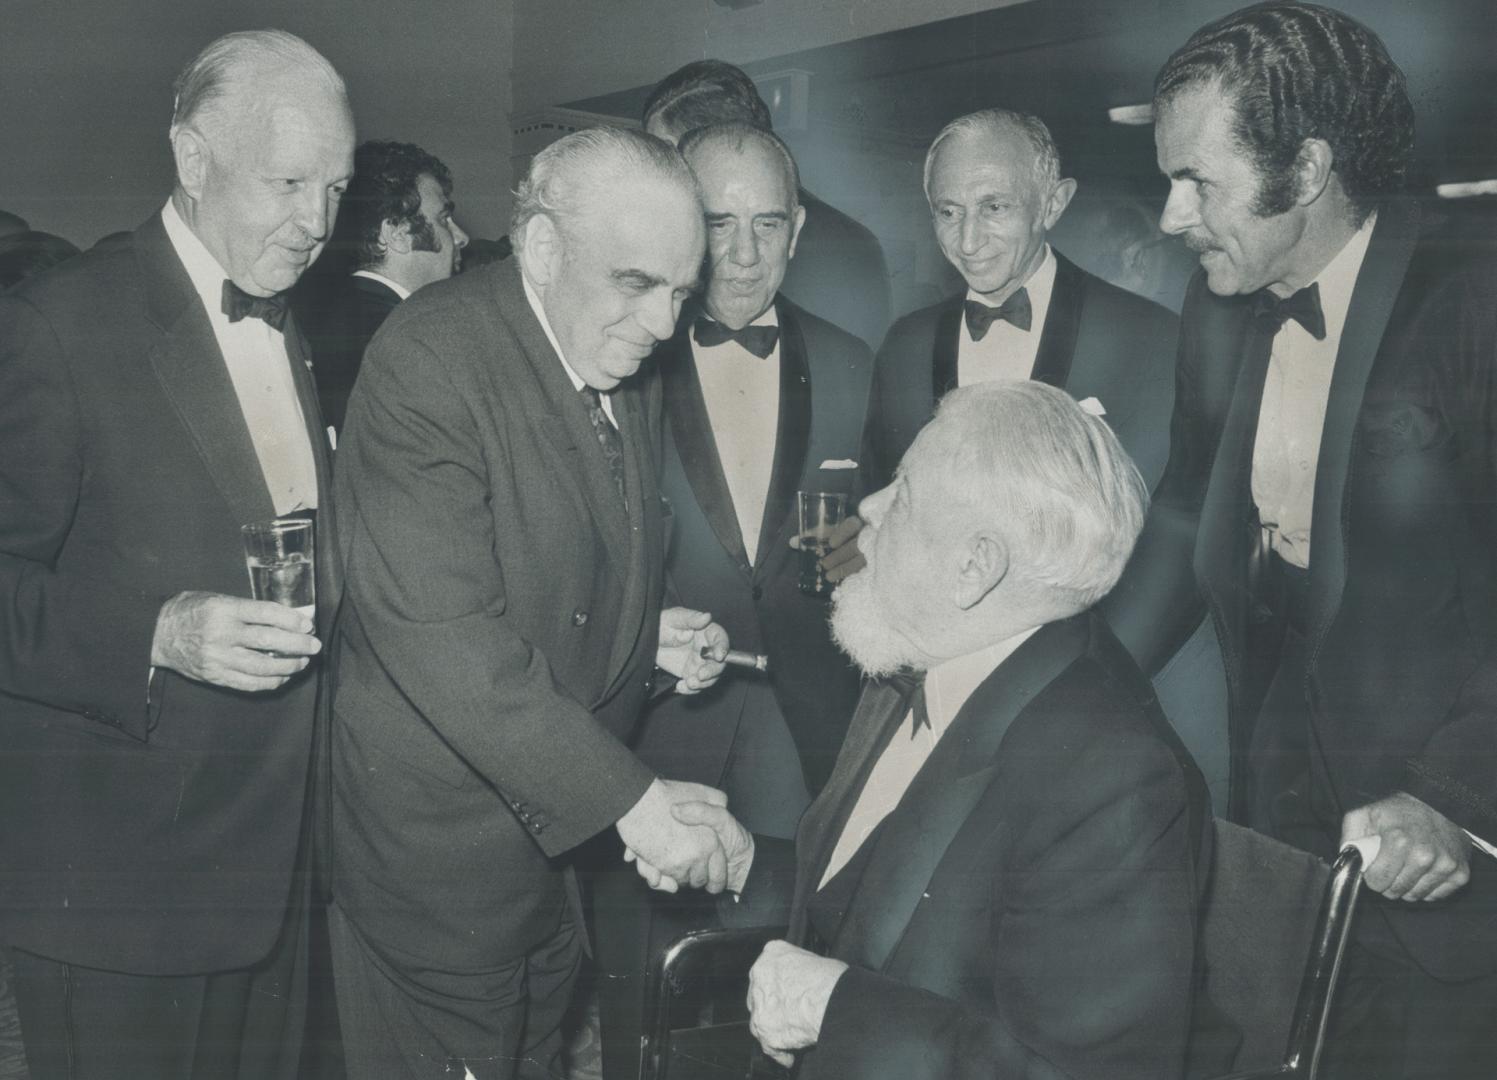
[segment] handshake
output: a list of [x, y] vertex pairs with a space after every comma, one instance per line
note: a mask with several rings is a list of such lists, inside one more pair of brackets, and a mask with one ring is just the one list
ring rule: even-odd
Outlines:
[[626, 847], [625, 860], [635, 862], [637, 871], [651, 888], [675, 893], [682, 884], [717, 894], [725, 889], [740, 893], [753, 859], [754, 847], [752, 837], [728, 811], [726, 794], [714, 788], [694, 783], [656, 779], [632, 808], [615, 825]]

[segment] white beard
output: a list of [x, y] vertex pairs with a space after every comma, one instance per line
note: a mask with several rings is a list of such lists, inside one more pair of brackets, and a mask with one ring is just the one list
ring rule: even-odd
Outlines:
[[831, 627], [834, 641], [866, 675], [875, 678], [886, 676], [902, 669], [924, 670], [928, 662], [904, 636], [893, 629], [884, 611], [881, 599], [874, 589], [873, 576], [867, 568], [841, 582], [832, 597]]

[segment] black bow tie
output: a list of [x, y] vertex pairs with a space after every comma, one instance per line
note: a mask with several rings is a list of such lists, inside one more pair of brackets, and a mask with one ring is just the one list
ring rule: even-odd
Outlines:
[[1296, 321], [1317, 340], [1324, 340], [1326, 336], [1325, 321], [1319, 298], [1318, 283], [1313, 283], [1286, 298], [1280, 299], [1266, 289], [1260, 291], [1253, 296], [1253, 312], [1255, 316], [1273, 324], [1275, 332], [1291, 319]]
[[275, 330], [283, 330], [288, 310], [284, 294], [276, 294], [266, 297], [255, 296], [246, 292], [229, 279], [223, 283], [221, 309], [231, 324], [248, 317], [260, 318]]
[[925, 694], [925, 686], [926, 672], [916, 672], [906, 669], [902, 669], [885, 677], [885, 682], [899, 693], [907, 711], [912, 712], [911, 739], [915, 736], [922, 725], [928, 729], [932, 729]]
[[745, 350], [762, 359], [767, 358], [773, 351], [778, 341], [780, 327], [765, 325], [747, 325], [736, 331], [715, 320], [702, 316], [695, 321], [693, 330], [696, 343], [705, 348], [717, 346], [731, 340], [738, 343]]
[[1019, 329], [1027, 332], [1032, 326], [1032, 307], [1026, 288], [1021, 288], [1006, 299], [1001, 305], [994, 307], [969, 299], [964, 303], [964, 312], [967, 328], [973, 341], [981, 341], [995, 320], [1007, 321]]

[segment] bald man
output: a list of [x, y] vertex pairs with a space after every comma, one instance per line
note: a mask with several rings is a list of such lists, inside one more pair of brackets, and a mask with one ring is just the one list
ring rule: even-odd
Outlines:
[[[181, 74], [169, 133], [178, 180], [167, 204], [131, 234], [25, 283], [0, 301], [0, 594], [5, 629], [0, 642], [0, 939], [9, 947], [30, 1069], [36, 1077], [294, 1077], [305, 1014], [304, 880], [298, 875], [319, 675], [315, 660], [338, 599], [328, 456], [303, 346], [280, 298], [321, 251], [351, 172], [354, 130], [341, 78], [314, 49], [289, 33], [233, 33], [210, 44]], [[295, 512], [316, 518], [316, 613], [251, 599], [239, 526]]]

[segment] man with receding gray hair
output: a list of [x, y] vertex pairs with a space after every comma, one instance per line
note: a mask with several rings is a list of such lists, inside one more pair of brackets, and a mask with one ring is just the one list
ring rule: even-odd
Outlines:
[[[132, 233], [23, 284], [0, 301], [0, 602], [6, 629], [0, 640], [0, 939], [9, 947], [28, 1058], [35, 1077], [295, 1077], [306, 1011], [306, 877], [295, 872], [307, 853], [306, 799], [320, 676], [314, 663], [339, 598], [327, 452], [303, 345], [281, 297], [322, 250], [353, 163], [354, 128], [341, 78], [309, 44], [279, 30], [231, 34], [212, 43], [181, 73], [169, 135], [178, 180], [167, 205]], [[301, 609], [251, 599], [239, 527], [293, 513], [316, 520], [316, 605]]]
[[660, 405], [658, 385], [635, 374], [656, 345], [672, 335], [683, 301], [696, 284], [704, 250], [702, 208], [691, 173], [672, 146], [642, 133], [597, 128], [570, 135], [539, 153], [518, 192], [512, 233], [517, 257], [426, 287], [399, 306], [372, 340], [350, 402], [337, 465], [348, 583], [337, 644], [333, 734], [334, 902], [330, 917], [340, 1016], [352, 1076], [552, 1076], [559, 1067], [560, 1025], [582, 956], [582, 918], [576, 879], [579, 844], [622, 874], [630, 857], [651, 886], [723, 888], [726, 863], [713, 831], [676, 822], [669, 807], [685, 798], [724, 803], [721, 791], [657, 778], [625, 745], [662, 668], [683, 694], [709, 687], [720, 674], [728, 637], [705, 612], [662, 608], [666, 522], [654, 464]]

